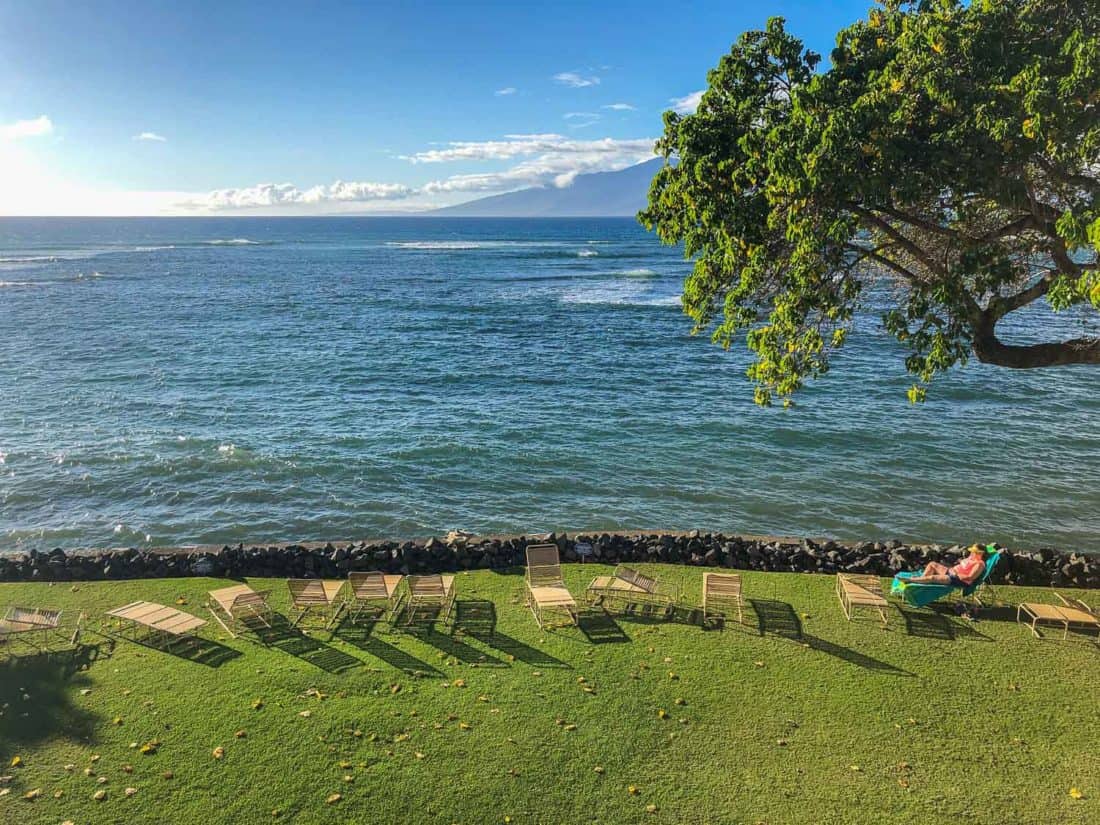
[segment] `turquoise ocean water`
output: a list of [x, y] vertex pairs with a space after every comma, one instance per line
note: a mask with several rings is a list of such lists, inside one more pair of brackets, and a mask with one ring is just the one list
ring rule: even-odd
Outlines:
[[[872, 307], [831, 374], [804, 393], [796, 410], [756, 409], [743, 374], [748, 359], [692, 337], [677, 300], [688, 265], [630, 220], [513, 220], [402, 218], [236, 219], [0, 219], [0, 550], [422, 536], [457, 528], [480, 532], [655, 528], [938, 541], [1000, 540], [1012, 546], [1100, 550], [1100, 368], [1015, 372], [972, 364], [937, 382], [924, 406], [908, 405], [901, 349], [881, 332]], [[1087, 316], [1037, 311], [1007, 329], [1019, 341], [1042, 334], [1079, 334]]]

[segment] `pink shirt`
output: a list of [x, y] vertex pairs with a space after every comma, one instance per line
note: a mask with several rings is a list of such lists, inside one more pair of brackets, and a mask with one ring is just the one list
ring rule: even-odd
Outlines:
[[969, 584], [973, 583], [982, 573], [985, 568], [985, 563], [983, 559], [976, 555], [970, 555], [951, 568], [949, 571], [959, 579]]

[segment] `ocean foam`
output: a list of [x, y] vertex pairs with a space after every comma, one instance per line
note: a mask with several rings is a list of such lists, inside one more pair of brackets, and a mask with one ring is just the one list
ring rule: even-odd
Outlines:
[[581, 249], [577, 254], [578, 257], [594, 257], [599, 255], [599, 251], [588, 249]]
[[387, 242], [385, 246], [407, 249], [428, 251], [433, 250], [464, 250], [485, 248], [488, 244], [484, 242], [450, 241], [411, 241], [409, 242]]
[[652, 277], [658, 275], [657, 271], [647, 268], [637, 268], [633, 269], [624, 270], [619, 274], [630, 277]]
[[235, 238], [231, 239], [216, 239], [203, 242], [207, 245], [219, 246], [228, 245], [234, 246], [239, 245], [264, 245], [265, 242], [251, 240], [246, 238]]

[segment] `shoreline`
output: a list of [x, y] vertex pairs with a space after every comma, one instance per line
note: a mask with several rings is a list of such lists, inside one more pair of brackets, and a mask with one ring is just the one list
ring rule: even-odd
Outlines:
[[[564, 563], [660, 563], [763, 571], [818, 574], [859, 573], [889, 577], [901, 571], [917, 569], [930, 561], [954, 563], [965, 553], [965, 545], [906, 544], [896, 540], [851, 542], [821, 539], [691, 531], [659, 531], [473, 535], [457, 531], [427, 539], [209, 545], [99, 550], [34, 550], [0, 557], [0, 582], [117, 580], [201, 576], [239, 578], [344, 578], [349, 571], [376, 570], [391, 573], [438, 573], [480, 569], [505, 570], [523, 567], [529, 543], [556, 543]], [[1008, 549], [991, 577], [992, 583], [1090, 588], [1100, 587], [1100, 557], [1045, 548], [1033, 551]]]

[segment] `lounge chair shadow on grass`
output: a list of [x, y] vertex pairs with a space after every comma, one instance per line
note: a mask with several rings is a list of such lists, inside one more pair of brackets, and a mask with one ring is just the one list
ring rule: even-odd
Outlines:
[[761, 636], [772, 635], [799, 643], [811, 649], [840, 659], [868, 670], [899, 676], [914, 676], [910, 672], [838, 644], [804, 633], [801, 620], [792, 606], [787, 603], [772, 599], [749, 599], [748, 604], [756, 616], [758, 629]]
[[455, 634], [440, 633], [434, 626], [429, 626], [416, 634], [417, 638], [434, 647], [446, 656], [467, 664], [482, 667], [504, 668], [509, 666], [507, 662], [490, 654], [484, 650], [471, 646], [462, 640], [461, 633]]
[[227, 662], [242, 656], [241, 652], [216, 641], [197, 636], [187, 636], [182, 638], [165, 640], [156, 634], [144, 633], [142, 627], [135, 627], [131, 635], [124, 636], [108, 635], [104, 633], [96, 633], [109, 639], [113, 645], [117, 639], [123, 639], [128, 642], [190, 662], [212, 668], [218, 668]]
[[571, 669], [569, 664], [543, 651], [533, 647], [498, 631], [494, 631], [491, 635], [483, 635], [470, 634], [479, 641], [518, 661], [544, 669], [551, 668]]
[[590, 644], [610, 644], [631, 642], [630, 638], [611, 615], [602, 609], [592, 608], [578, 610], [577, 625]]
[[482, 599], [464, 599], [455, 601], [454, 612], [454, 628], [470, 636], [480, 638], [491, 635], [495, 632], [497, 617], [495, 605], [491, 601]]
[[318, 640], [304, 634], [280, 616], [276, 616], [271, 627], [258, 634], [260, 642], [268, 647], [298, 658], [329, 673], [340, 673], [363, 665], [362, 661]]
[[932, 611], [900, 609], [906, 628], [906, 634], [913, 637], [951, 641], [955, 640], [955, 630], [952, 622], [943, 614]]
[[788, 639], [801, 641], [803, 637], [802, 625], [799, 616], [790, 604], [773, 599], [748, 599], [747, 604], [755, 616], [759, 635], [774, 635]]
[[345, 622], [338, 629], [335, 635], [343, 641], [373, 656], [394, 668], [416, 677], [428, 676], [441, 677], [443, 673], [428, 663], [378, 637], [374, 622], [352, 623]]
[[48, 651], [12, 657], [0, 661], [0, 707], [8, 708], [0, 725], [0, 753], [11, 753], [18, 746], [26, 746], [54, 738], [65, 738], [85, 745], [97, 742], [95, 732], [101, 722], [91, 708], [77, 706], [69, 699], [79, 686], [90, 684], [85, 672], [96, 660], [110, 656], [110, 643], [98, 644], [79, 644], [74, 648], [56, 652]]
[[566, 663], [544, 652], [502, 633], [496, 629], [497, 617], [495, 604], [488, 600], [458, 600], [455, 605], [455, 613], [454, 628], [457, 633], [470, 637], [487, 646], [495, 649], [511, 659], [542, 668], [569, 668]]

